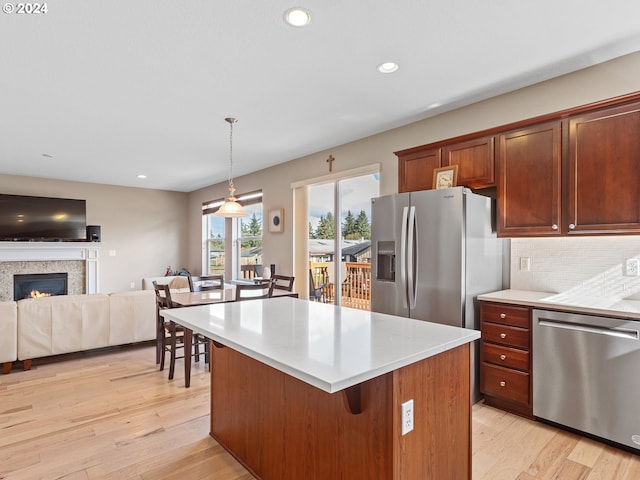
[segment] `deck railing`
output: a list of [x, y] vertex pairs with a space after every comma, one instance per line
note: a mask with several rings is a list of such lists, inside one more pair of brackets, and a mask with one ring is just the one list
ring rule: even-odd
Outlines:
[[[342, 306], [366, 310], [370, 310], [371, 298], [371, 263], [349, 262], [344, 262], [344, 277], [341, 288], [341, 302]], [[335, 294], [334, 288], [335, 280], [329, 272], [329, 262], [310, 262], [310, 269], [316, 286], [325, 285], [323, 292], [324, 296], [323, 300], [328, 303], [333, 303]]]
[[366, 310], [370, 310], [371, 306], [371, 263], [346, 262], [346, 277], [342, 285], [342, 306]]

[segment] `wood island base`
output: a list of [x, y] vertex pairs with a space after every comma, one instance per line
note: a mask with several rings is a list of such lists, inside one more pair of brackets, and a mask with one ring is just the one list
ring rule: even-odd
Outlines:
[[[211, 396], [211, 435], [255, 476], [265, 480], [334, 479], [471, 480], [471, 467], [470, 346], [466, 344], [425, 359], [333, 394], [328, 393], [227, 347], [212, 341]], [[414, 430], [401, 436], [401, 403], [414, 399]]]

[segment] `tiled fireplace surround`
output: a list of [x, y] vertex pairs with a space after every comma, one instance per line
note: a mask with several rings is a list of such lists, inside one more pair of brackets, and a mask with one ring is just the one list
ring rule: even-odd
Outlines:
[[0, 242], [0, 301], [6, 301], [13, 300], [13, 274], [56, 273], [68, 272], [68, 294], [98, 293], [99, 242]]

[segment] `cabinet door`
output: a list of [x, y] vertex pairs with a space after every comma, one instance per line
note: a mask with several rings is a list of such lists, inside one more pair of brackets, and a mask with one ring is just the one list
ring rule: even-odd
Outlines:
[[433, 170], [441, 166], [441, 148], [433, 148], [425, 150], [413, 150], [397, 153], [399, 161], [399, 184], [398, 189], [400, 193], [431, 189], [433, 181]]
[[495, 186], [494, 159], [494, 136], [489, 136], [453, 144], [443, 147], [443, 151], [442, 166], [447, 166], [458, 165], [457, 184], [474, 189], [490, 187]]
[[497, 192], [498, 236], [510, 237], [523, 236], [547, 236], [560, 235], [561, 209], [561, 125], [559, 121], [554, 121], [503, 134], [498, 136], [498, 187]]
[[611, 108], [569, 118], [569, 135], [567, 221], [569, 234], [618, 233], [637, 233], [640, 229], [640, 102]]

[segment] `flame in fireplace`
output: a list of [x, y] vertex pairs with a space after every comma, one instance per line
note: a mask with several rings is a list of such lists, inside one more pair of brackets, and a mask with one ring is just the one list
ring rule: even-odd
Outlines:
[[52, 295], [51, 293], [43, 292], [41, 292], [37, 290], [32, 290], [30, 293], [29, 297], [31, 298], [35, 298], [48, 297]]

